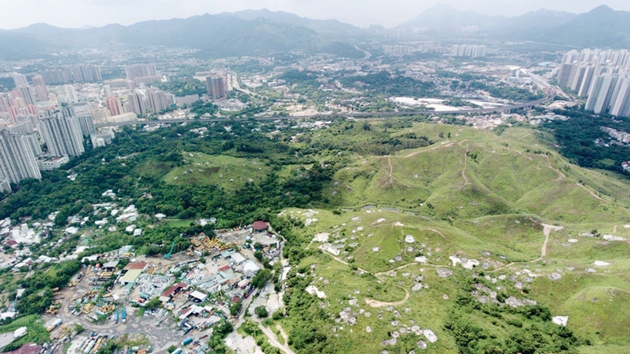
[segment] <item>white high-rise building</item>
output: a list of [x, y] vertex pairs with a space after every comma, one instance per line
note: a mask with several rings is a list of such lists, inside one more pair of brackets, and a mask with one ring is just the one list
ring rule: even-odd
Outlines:
[[63, 88], [64, 95], [66, 99], [66, 102], [71, 103], [75, 103], [79, 101], [78, 93], [77, 92], [73, 85], [64, 85]]
[[8, 127], [8, 130], [13, 134], [22, 134], [24, 135], [33, 134], [35, 130], [32, 121], [28, 120], [23, 120]]
[[588, 66], [585, 71], [583, 80], [579, 87], [578, 92], [578, 96], [583, 96], [581, 97], [587, 96], [592, 82], [595, 70], [596, 69], [592, 66]]
[[166, 93], [157, 89], [147, 89], [147, 95], [149, 106], [153, 112], [158, 113], [168, 109], [170, 105], [174, 103], [174, 97], [171, 93]]
[[614, 98], [614, 102], [609, 113], [615, 116], [627, 116], [630, 112], [630, 79], [626, 77], [620, 79], [617, 86], [619, 87], [617, 94]]
[[612, 75], [605, 75], [603, 79], [601, 88], [598, 94], [593, 110], [596, 114], [600, 114], [605, 111], [609, 107], [613, 94], [617, 79], [617, 77]]
[[25, 87], [19, 87], [18, 89], [26, 105], [36, 105], [37, 101], [35, 92], [32, 87], [28, 86], [23, 86]]
[[83, 140], [83, 136], [80, 125], [77, 118], [72, 116], [64, 116], [57, 111], [49, 116], [41, 119], [40, 129], [44, 140], [48, 148], [50, 154], [57, 156], [80, 156], [84, 151]]
[[94, 123], [94, 121], [92, 115], [88, 114], [81, 114], [76, 117], [78, 121], [82, 135], [85, 137], [89, 137], [92, 134], [96, 133], [96, 129]]
[[146, 105], [146, 101], [143, 95], [139, 92], [134, 92], [129, 95], [125, 107], [125, 112], [130, 113], [135, 113], [139, 115], [146, 115], [147, 113]]
[[41, 174], [36, 161], [35, 156], [24, 135], [13, 134], [6, 130], [0, 131], [0, 170], [3, 176], [13, 183], [18, 183], [22, 180], [28, 178], [33, 178], [41, 180]]
[[30, 85], [29, 84], [25, 75], [18, 73], [13, 73], [12, 77], [15, 85], [18, 88], [24, 87], [28, 87]]
[[590, 89], [588, 94], [589, 96], [585, 105], [585, 109], [589, 111], [594, 111], [596, 104], [600, 94], [605, 77], [601, 75], [594, 78]]

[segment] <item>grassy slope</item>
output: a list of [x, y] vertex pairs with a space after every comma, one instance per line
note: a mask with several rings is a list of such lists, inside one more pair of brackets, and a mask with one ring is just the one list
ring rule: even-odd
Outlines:
[[183, 166], [175, 168], [163, 177], [165, 182], [180, 185], [194, 184], [209, 185], [216, 185], [231, 190], [241, 187], [251, 179], [255, 182], [259, 182], [268, 174], [269, 170], [261, 161], [254, 159], [243, 159], [224, 155], [212, 156], [197, 152], [193, 153], [183, 152], [185, 164]]
[[[570, 164], [555, 152], [544, 145], [544, 141], [536, 136], [537, 132], [525, 129], [510, 129], [500, 136], [490, 132], [452, 126], [417, 124], [412, 130], [418, 134], [428, 136], [437, 143], [430, 147], [409, 151], [402, 151], [392, 157], [370, 157], [361, 159], [338, 174], [341, 205], [352, 206], [371, 204], [390, 205], [421, 212], [420, 203], [426, 202], [431, 204], [439, 214], [461, 219], [495, 214], [518, 213], [532, 213], [546, 219], [569, 223], [610, 222], [622, 222], [630, 218], [630, 214], [627, 209], [617, 207], [629, 203], [628, 193], [622, 190], [626, 184], [617, 177], [583, 169]], [[438, 137], [441, 132], [445, 136], [451, 133], [451, 139]]]
[[[409, 289], [414, 283], [402, 273], [423, 274], [431, 286], [429, 290], [411, 294], [411, 300], [395, 309], [411, 308], [411, 315], [402, 315], [405, 320], [423, 320], [421, 326], [431, 327], [442, 339], [426, 352], [455, 353], [454, 343], [442, 331], [444, 315], [452, 304], [442, 300], [442, 295], [454, 296], [453, 282], [437, 278], [433, 266], [450, 266], [449, 256], [454, 254], [489, 262], [496, 271], [492, 274], [512, 274], [525, 267], [540, 275], [529, 287], [531, 297], [550, 307], [554, 315], [569, 315], [571, 329], [596, 346], [580, 348], [584, 352], [612, 353], [629, 341], [630, 313], [629, 242], [606, 242], [600, 239], [578, 236], [596, 228], [603, 234], [613, 234], [630, 238], [630, 230], [622, 226], [630, 221], [628, 181], [611, 173], [584, 169], [571, 164], [549, 147], [551, 143], [540, 132], [519, 128], [508, 129], [500, 137], [493, 133], [454, 126], [419, 124], [405, 131], [427, 136], [436, 142], [433, 146], [401, 152], [391, 157], [358, 156], [355, 162], [337, 173], [338, 186], [331, 186], [330, 193], [340, 205], [356, 209], [338, 216], [322, 210], [316, 217], [320, 220], [304, 230], [304, 238], [319, 232], [330, 232], [332, 242], [339, 242], [347, 246], [339, 258], [352, 257], [356, 266], [371, 272], [388, 271], [408, 263], [418, 254], [428, 255], [430, 266], [413, 265], [398, 271], [394, 279]], [[380, 340], [387, 339], [386, 333], [380, 333], [383, 323], [372, 318], [359, 320], [353, 331], [338, 332], [339, 341], [350, 343], [360, 341], [375, 352], [381, 349]], [[538, 261], [545, 238], [542, 223], [561, 225], [565, 229], [551, 232], [544, 261]], [[351, 296], [351, 288], [338, 295], [339, 285], [317, 284], [336, 300]], [[598, 260], [610, 262], [611, 266], [597, 269], [595, 274], [585, 272]], [[551, 281], [546, 275], [559, 270], [564, 274], [561, 280]], [[380, 208], [370, 213], [357, 207], [378, 204]], [[417, 243], [410, 245], [403, 243], [406, 234], [414, 235]], [[412, 211], [415, 215], [385, 210], [386, 206]], [[368, 335], [363, 331], [366, 325], [379, 329]], [[345, 306], [343, 302], [333, 305], [337, 314]], [[402, 256], [402, 261], [391, 263], [395, 256]], [[360, 348], [348, 348], [348, 352], [360, 352]], [[490, 256], [482, 256], [485, 250], [493, 252]], [[508, 268], [502, 268], [510, 262], [518, 262]], [[363, 293], [364, 288], [357, 283], [356, 288]], [[577, 243], [568, 243], [573, 238], [579, 239]], [[440, 230], [442, 236], [428, 229]], [[411, 252], [406, 250], [409, 245], [415, 249]]]

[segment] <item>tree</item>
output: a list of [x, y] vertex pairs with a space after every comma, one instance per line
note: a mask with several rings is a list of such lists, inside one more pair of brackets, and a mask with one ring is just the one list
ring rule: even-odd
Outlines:
[[254, 256], [261, 262], [263, 261], [264, 256], [262, 252], [263, 251], [258, 250], [254, 252]]
[[159, 299], [159, 297], [155, 297], [150, 300], [150, 301], [146, 303], [144, 307], [149, 310], [156, 309], [160, 307], [161, 306], [161, 302]]
[[252, 280], [252, 285], [257, 288], [263, 288], [270, 279], [271, 281], [272, 275], [271, 271], [267, 269], [265, 269], [258, 271], [258, 272], [254, 277]]
[[268, 316], [268, 312], [265, 306], [259, 306], [255, 308], [255, 314], [260, 318], [265, 318]]
[[238, 301], [238, 302], [233, 303], [229, 308], [231, 315], [236, 316], [240, 311], [242, 307], [242, 301]]

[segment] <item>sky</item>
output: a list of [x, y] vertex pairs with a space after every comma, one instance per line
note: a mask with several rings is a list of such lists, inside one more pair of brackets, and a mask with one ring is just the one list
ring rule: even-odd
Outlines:
[[274, 11], [286, 11], [305, 17], [320, 19], [328, 19], [333, 18], [362, 27], [372, 24], [394, 27], [418, 15], [424, 10], [437, 4], [447, 4], [459, 10], [473, 10], [484, 14], [513, 16], [543, 8], [578, 13], [586, 12], [604, 3], [616, 10], [630, 11], [630, 1], [626, 0], [426, 0], [0, 0], [0, 29], [10, 29], [24, 27], [34, 23], [46, 23], [60, 27], [69, 27], [76, 28], [116, 23], [127, 25], [146, 20], [178, 18], [182, 18], [209, 13], [233, 12], [242, 10], [267, 8]]

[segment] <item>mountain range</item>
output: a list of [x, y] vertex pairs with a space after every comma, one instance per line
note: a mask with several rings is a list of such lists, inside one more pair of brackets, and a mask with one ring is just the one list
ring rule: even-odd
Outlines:
[[294, 14], [281, 11], [271, 11], [265, 8], [261, 10], [248, 10], [232, 13], [222, 13], [223, 16], [233, 16], [245, 20], [255, 20], [261, 18], [276, 22], [281, 23], [310, 28], [320, 34], [325, 34], [344, 37], [353, 36], [364, 36], [365, 32], [361, 28], [345, 23], [339, 21], [335, 19], [323, 20], [316, 20], [298, 16]]
[[476, 34], [491, 38], [507, 40], [522, 40], [565, 45], [577, 47], [626, 48], [630, 45], [630, 12], [616, 11], [607, 6], [603, 5], [583, 14], [546, 10], [542, 10], [531, 12], [515, 17], [491, 16], [477, 13], [473, 11], [459, 11], [445, 5], [439, 5], [425, 11], [419, 16], [403, 23], [399, 27], [404, 28], [421, 27], [431, 32], [442, 33], [454, 32], [476, 28]]
[[[325, 53], [354, 58], [364, 56], [353, 44], [359, 41], [369, 39], [373, 36], [361, 28], [335, 20], [315, 20], [284, 12], [276, 12], [264, 9], [214, 15], [207, 14], [190, 18], [140, 22], [129, 26], [113, 24], [102, 27], [75, 29], [61, 28], [45, 24], [35, 24], [24, 28], [7, 31], [0, 29], [0, 59], [11, 60], [42, 58], [59, 52], [82, 49], [112, 50], [122, 48], [138, 48], [157, 46], [197, 49], [202, 56], [215, 57], [258, 55], [266, 56], [285, 52]], [[579, 14], [546, 10], [531, 12], [516, 17], [490, 16], [470, 11], [458, 11], [448, 6], [439, 5], [425, 11], [419, 16], [400, 25], [400, 28], [420, 27], [427, 30], [426, 34], [436, 33], [456, 35], [465, 29], [469, 35], [501, 40], [530, 41], [566, 45], [575, 47], [626, 48], [630, 45], [630, 12], [616, 11], [606, 6], [600, 6], [587, 13]]]
[[[35, 24], [24, 28], [8, 31], [0, 31], [0, 58], [7, 59], [37, 58], [61, 51], [91, 48], [104, 50], [120, 48], [158, 46], [198, 49], [203, 55], [214, 57], [257, 55], [272, 55], [279, 52], [329, 53], [349, 57], [359, 57], [364, 55], [347, 42], [350, 35], [362, 32], [357, 28], [334, 20], [326, 21], [303, 19], [295, 15], [265, 11], [259, 17], [247, 12], [228, 15], [224, 14], [195, 16], [190, 18], [140, 22], [129, 26], [109, 25], [103, 27], [82, 29], [67, 29], [44, 24]], [[343, 34], [344, 42], [340, 41], [335, 34]], [[318, 28], [321, 33], [313, 29]]]
[[489, 28], [499, 24], [507, 19], [507, 17], [501, 16], [490, 16], [471, 11], [458, 11], [447, 5], [437, 5], [426, 10], [417, 17], [405, 22], [399, 26], [404, 28], [417, 27], [428, 29], [428, 30], [451, 31], [461, 28], [470, 27], [474, 26], [482, 29]]

